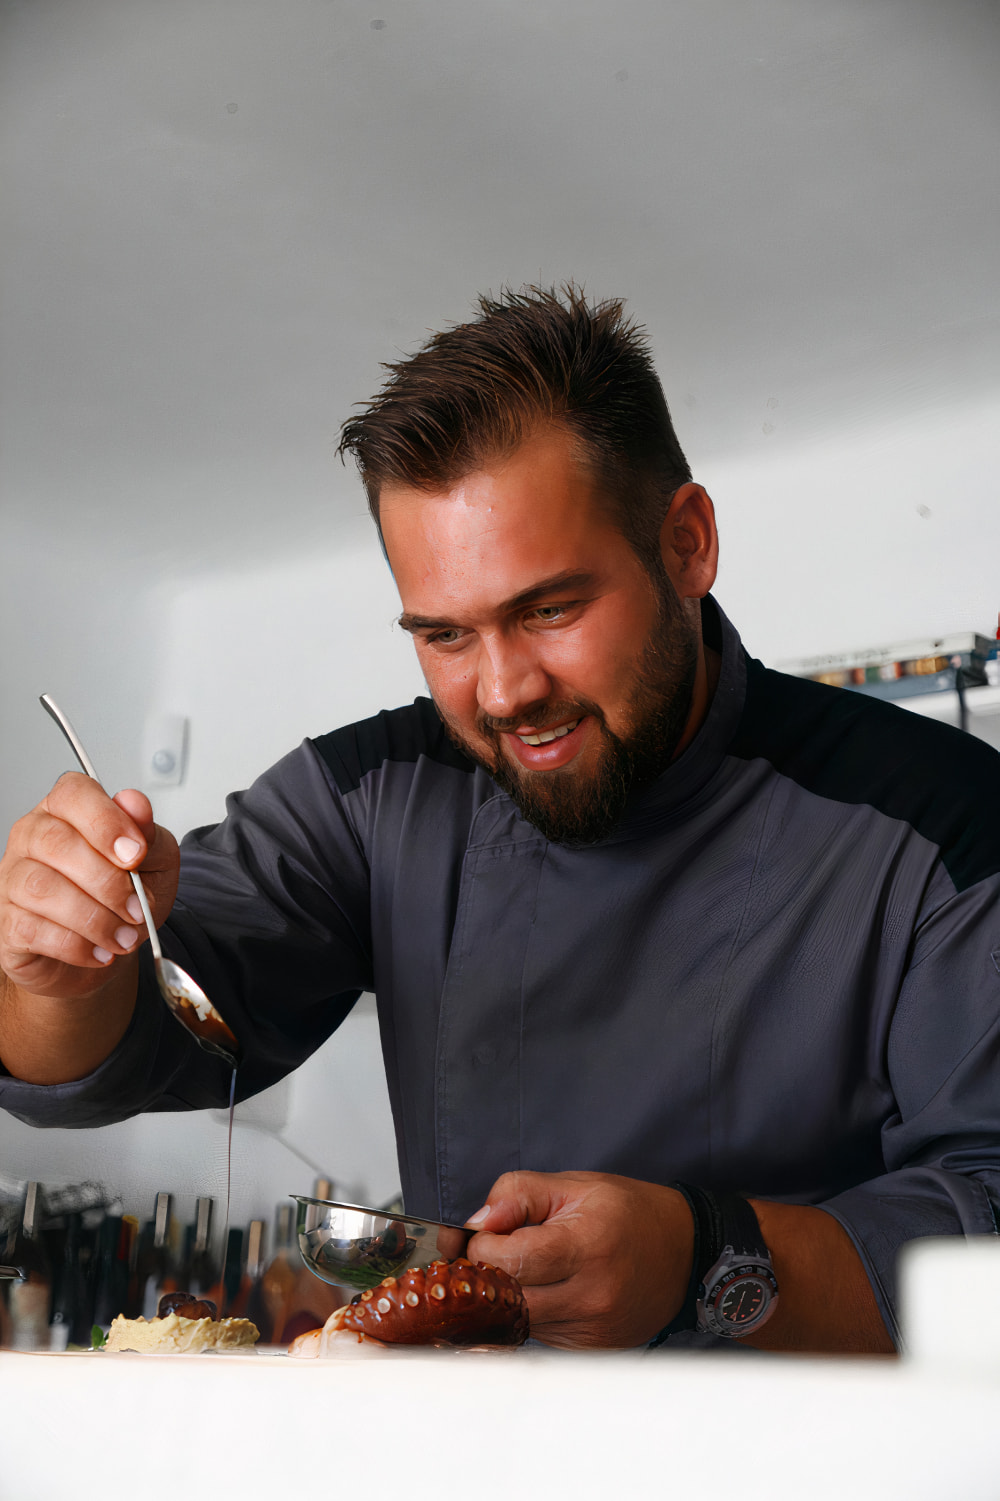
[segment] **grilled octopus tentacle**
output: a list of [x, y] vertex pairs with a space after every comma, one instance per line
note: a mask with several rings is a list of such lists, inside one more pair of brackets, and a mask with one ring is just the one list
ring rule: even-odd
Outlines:
[[519, 1345], [528, 1337], [528, 1312], [522, 1289], [514, 1279], [498, 1268], [460, 1258], [452, 1262], [436, 1261], [426, 1268], [412, 1268], [395, 1277], [388, 1277], [375, 1288], [361, 1294], [339, 1313], [339, 1326], [389, 1343], [422, 1345], [436, 1340], [458, 1345], [492, 1344]]

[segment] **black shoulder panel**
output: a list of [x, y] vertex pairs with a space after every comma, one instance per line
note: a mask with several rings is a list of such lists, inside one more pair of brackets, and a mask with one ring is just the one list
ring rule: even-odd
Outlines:
[[764, 758], [778, 771], [811, 792], [841, 802], [865, 804], [909, 825], [940, 849], [942, 861], [959, 891], [1000, 872], [1000, 755], [987, 744], [963, 732], [874, 697], [781, 674], [748, 659], [746, 707], [728, 751], [745, 760]]
[[475, 764], [455, 748], [448, 738], [432, 701], [421, 696], [411, 705], [380, 713], [371, 718], [337, 730], [317, 738], [313, 742], [318, 753], [330, 770], [341, 793], [346, 794], [356, 789], [365, 775], [378, 769], [387, 762], [415, 762], [422, 756], [470, 774], [476, 770]]

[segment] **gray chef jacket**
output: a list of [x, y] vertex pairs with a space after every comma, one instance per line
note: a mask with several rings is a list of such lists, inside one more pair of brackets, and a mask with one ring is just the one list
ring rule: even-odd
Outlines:
[[[676, 1178], [767, 1199], [821, 1206], [844, 1226], [858, 1249], [889, 1330], [896, 1335], [894, 1257], [903, 1241], [936, 1234], [996, 1234], [1000, 1201], [1000, 755], [979, 741], [878, 700], [777, 674], [747, 657], [733, 628], [710, 599], [703, 608], [706, 639], [722, 653], [721, 675], [708, 716], [686, 753], [632, 800], [613, 835], [583, 850], [547, 842], [483, 771], [452, 748], [428, 699], [304, 743], [228, 804], [227, 819], [184, 840], [179, 900], [161, 935], [165, 951], [200, 980], [241, 1041], [240, 1098], [273, 1084], [330, 1036], [363, 990], [375, 991], [406, 1206], [414, 1213], [462, 1222], [506, 1169], [595, 1169], [666, 1184]], [[217, 1107], [229, 1097], [226, 1066], [198, 1049], [161, 1005], [146, 958], [136, 1019], [116, 1052], [86, 1080], [43, 1088], [0, 1077], [0, 1106], [35, 1124], [96, 1126], [145, 1110]]]

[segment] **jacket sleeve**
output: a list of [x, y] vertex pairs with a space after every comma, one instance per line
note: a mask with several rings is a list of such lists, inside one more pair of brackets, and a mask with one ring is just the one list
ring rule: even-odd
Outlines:
[[998, 1235], [1000, 1222], [1000, 876], [994, 875], [959, 893], [941, 870], [936, 879], [932, 914], [919, 926], [889, 1032], [886, 1064], [897, 1107], [882, 1128], [885, 1174], [843, 1192], [823, 1204], [851, 1236], [865, 1266], [890, 1333], [899, 1343], [896, 1262], [903, 1243], [921, 1237], [953, 1235]]
[[[225, 821], [190, 833], [181, 844], [181, 878], [176, 905], [159, 934], [165, 952], [200, 984], [240, 1041], [237, 1098], [253, 1095], [291, 1072], [325, 1041], [372, 982], [369, 866], [351, 812], [311, 743], [306, 741], [243, 792], [229, 797]], [[230, 1071], [226, 1063], [198, 1047], [160, 999], [147, 944], [142, 953], [140, 992], [132, 1024], [116, 1051], [87, 1078], [60, 1086], [31, 1086], [0, 1073], [0, 1107], [34, 1126], [91, 1127], [115, 1122], [144, 1111], [218, 1107], [229, 1103]]]

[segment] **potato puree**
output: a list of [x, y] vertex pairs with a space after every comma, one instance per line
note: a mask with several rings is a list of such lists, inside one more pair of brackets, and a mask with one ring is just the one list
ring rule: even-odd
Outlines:
[[191, 1319], [172, 1313], [165, 1317], [128, 1319], [120, 1315], [112, 1321], [105, 1349], [115, 1352], [133, 1351], [143, 1353], [191, 1353], [252, 1347], [260, 1337], [256, 1325], [245, 1319], [226, 1319], [215, 1321], [209, 1318]]

